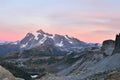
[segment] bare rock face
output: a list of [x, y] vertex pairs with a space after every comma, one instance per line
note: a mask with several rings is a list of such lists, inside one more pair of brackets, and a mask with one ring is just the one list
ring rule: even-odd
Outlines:
[[9, 71], [4, 68], [0, 66], [0, 80], [15, 80], [15, 78]]
[[113, 53], [120, 53], [120, 34], [119, 34], [117, 35], [116, 36], [115, 43], [115, 47]]
[[105, 40], [102, 45], [102, 48], [101, 49], [104, 54], [108, 56], [111, 55], [112, 55], [115, 45], [115, 41], [113, 40]]
[[1, 66], [0, 67], [0, 80], [25, 80], [20, 78], [16, 78], [11, 74], [13, 73], [11, 73], [7, 70]]

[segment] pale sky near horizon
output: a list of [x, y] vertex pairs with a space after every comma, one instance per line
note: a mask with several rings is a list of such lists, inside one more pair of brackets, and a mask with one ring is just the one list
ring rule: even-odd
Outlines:
[[0, 0], [0, 40], [3, 41], [12, 41], [21, 40], [26, 34], [26, 33], [35, 31], [39, 29], [41, 29], [45, 31], [46, 32], [54, 34], [56, 33], [59, 34], [72, 36], [77, 38], [83, 41], [88, 42], [97, 42], [101, 43], [103, 40], [110, 39], [114, 39], [115, 35], [120, 32], [120, 0]]

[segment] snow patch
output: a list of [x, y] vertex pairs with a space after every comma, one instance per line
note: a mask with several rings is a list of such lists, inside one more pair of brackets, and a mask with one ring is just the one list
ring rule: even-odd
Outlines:
[[46, 40], [47, 39], [47, 35], [44, 34], [44, 36], [39, 42], [39, 44], [43, 44]]
[[32, 78], [37, 78], [39, 76], [37, 75], [31, 75]]
[[51, 35], [53, 36], [48, 36], [49, 38], [54, 39], [54, 36], [56, 35]]
[[11, 42], [11, 44], [17, 45], [19, 41], [14, 41], [16, 42]]
[[70, 41], [68, 42], [72, 44], [74, 42]]
[[36, 37], [33, 39], [38, 40], [39, 39], [38, 35], [42, 34], [40, 33], [34, 33], [32, 34]]
[[28, 43], [24, 44], [23, 44], [19, 47], [21, 48], [25, 48], [28, 44]]
[[65, 38], [69, 40], [69, 38], [66, 34], [65, 37]]
[[62, 47], [64, 45], [62, 40], [61, 42], [56, 44], [57, 46]]
[[69, 41], [70, 44], [74, 44], [73, 43], [70, 38], [66, 35], [65, 34], [65, 38]]
[[17, 45], [19, 43], [16, 42], [11, 43]]

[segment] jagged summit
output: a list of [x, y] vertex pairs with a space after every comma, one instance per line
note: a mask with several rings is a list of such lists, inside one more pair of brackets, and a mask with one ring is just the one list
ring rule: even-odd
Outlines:
[[116, 35], [115, 44], [115, 49], [119, 49], [120, 47], [120, 33]]
[[43, 34], [46, 33], [41, 29], [40, 29], [35, 32]]
[[116, 35], [115, 43], [115, 47], [113, 53], [120, 53], [120, 33]]
[[[51, 45], [51, 47], [56, 47], [62, 51], [68, 51], [66, 52], [75, 51], [80, 51], [80, 50], [85, 48], [88, 47], [93, 46], [91, 45], [95, 46], [93, 43], [92, 45], [79, 40], [79, 39], [72, 37], [68, 36], [68, 35], [52, 34], [45, 32], [41, 29], [38, 30], [34, 32], [31, 32], [27, 33], [25, 37], [22, 39], [16, 42], [14, 42], [7, 44], [2, 44], [1, 42], [0, 47], [1, 53], [5, 53], [9, 51], [25, 50], [40, 46], [43, 44], [47, 45]], [[2, 48], [5, 47], [5, 49]], [[8, 50], [8, 51], [6, 50], [7, 48]]]
[[64, 48], [61, 50], [66, 49], [68, 51], [72, 49], [72, 50], [81, 49], [83, 47], [87, 46], [87, 43], [84, 42], [79, 40], [79, 39], [71, 37], [70, 37], [67, 35], [63, 36], [65, 35], [53, 34], [52, 34], [45, 32], [41, 29], [33, 33], [28, 33], [20, 42], [20, 48], [25, 49], [29, 49], [34, 47], [39, 46], [43, 44], [50, 44], [56, 46], [54, 47]]

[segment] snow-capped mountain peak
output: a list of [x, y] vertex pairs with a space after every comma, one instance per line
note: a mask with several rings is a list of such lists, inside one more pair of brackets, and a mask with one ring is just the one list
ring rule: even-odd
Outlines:
[[51, 34], [47, 33], [40, 29], [41, 30], [39, 30], [35, 32], [31, 32], [27, 33], [25, 37], [21, 40], [20, 41], [12, 42], [6, 43], [8, 42], [1, 42], [0, 44], [2, 49], [3, 46], [7, 47], [6, 46], [8, 47], [8, 51], [9, 49], [9, 45], [11, 49], [9, 50], [13, 51], [20, 50], [24, 50], [34, 48], [39, 46], [40, 47], [43, 45], [49, 45], [54, 49], [56, 49], [56, 51], [68, 52], [73, 51], [80, 51], [80, 50], [85, 48], [89, 46], [91, 46], [91, 45], [79, 40], [79, 39], [72, 37], [70, 37], [67, 35]]
[[[67, 35], [63, 36], [65, 35], [53, 34], [51, 34], [47, 33], [40, 29], [40, 30], [37, 31], [33, 33], [29, 33], [24, 37], [26, 38], [24, 38], [20, 41], [21, 47], [21, 48], [31, 48], [36, 46], [40, 46], [42, 44], [49, 44], [53, 45], [57, 47], [64, 48], [71, 48], [69, 49], [83, 46], [87, 45], [86, 44], [86, 43], [79, 40], [75, 38], [70, 37]], [[24, 44], [24, 47], [23, 46]]]
[[35, 32], [31, 33], [33, 35], [35, 40], [39, 40], [40, 36], [51, 38], [54, 38], [54, 35], [53, 35], [45, 32], [41, 29]]
[[35, 32], [39, 33], [44, 34], [46, 33], [41, 29]]

